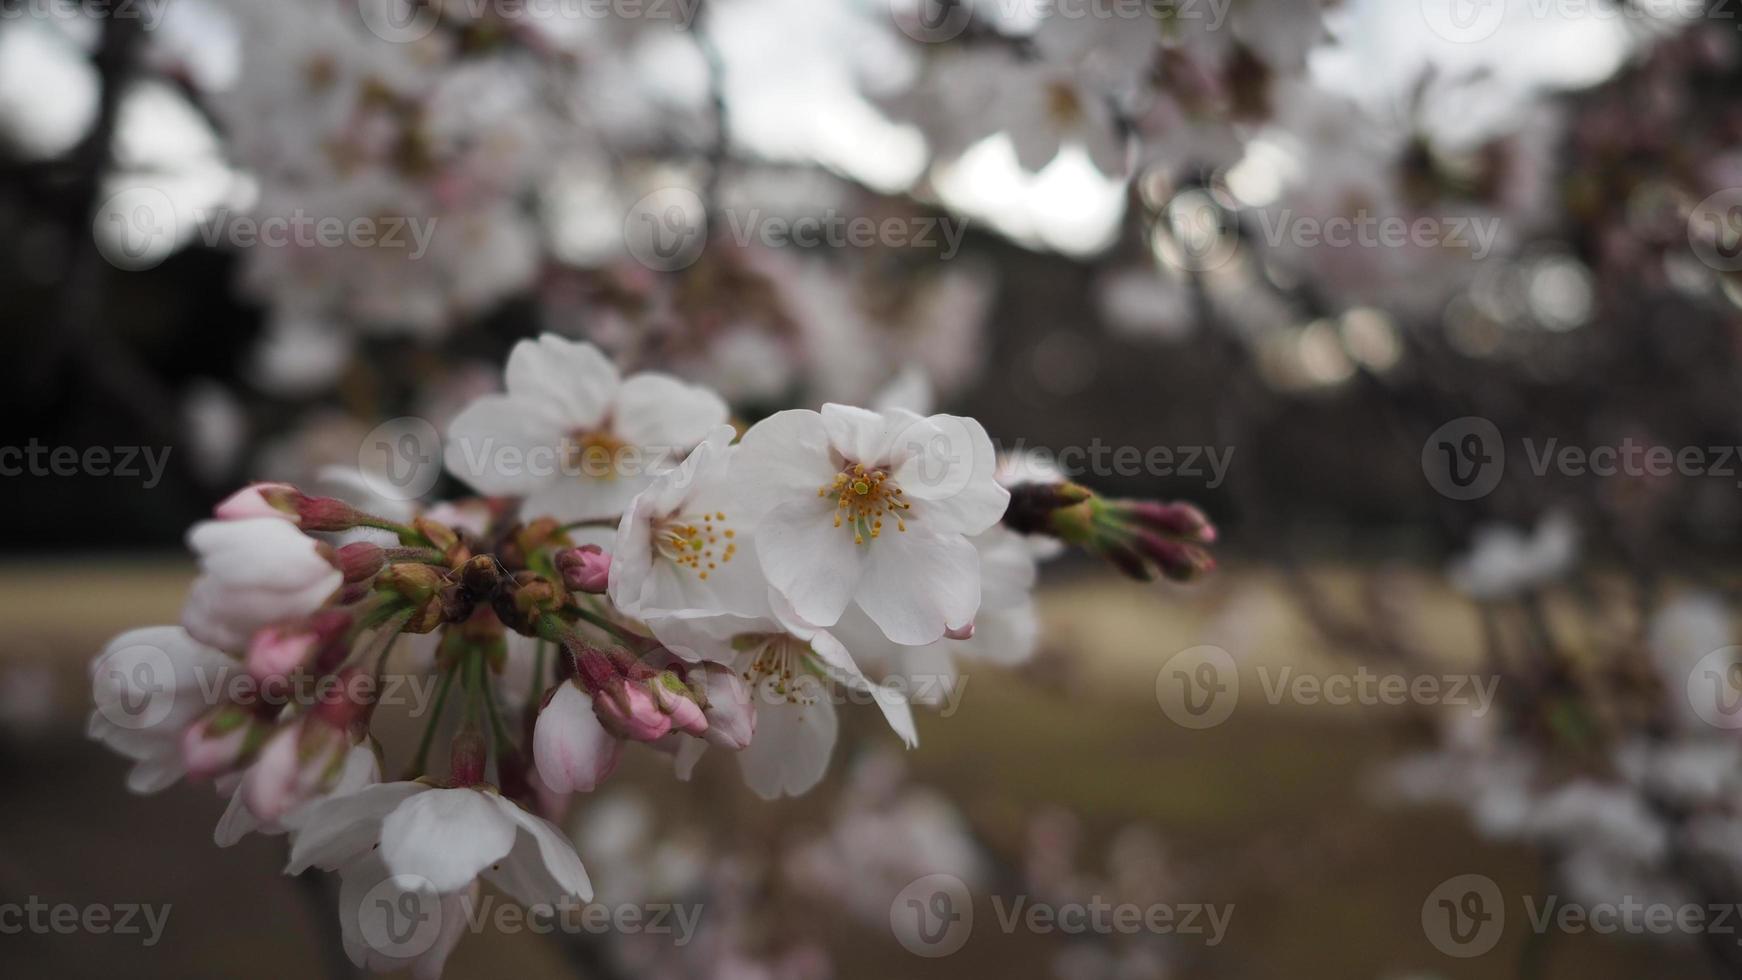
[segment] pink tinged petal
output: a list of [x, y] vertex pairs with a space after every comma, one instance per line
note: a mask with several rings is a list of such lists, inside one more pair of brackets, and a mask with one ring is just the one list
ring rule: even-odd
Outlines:
[[1032, 603], [1026, 604], [981, 615], [977, 621], [976, 635], [969, 641], [956, 645], [961, 655], [1007, 666], [1018, 664], [1031, 658], [1038, 644], [1039, 634], [1039, 621]]
[[908, 533], [884, 534], [875, 543], [861, 583], [855, 595], [858, 604], [892, 642], [908, 645], [921, 645], [939, 640], [948, 629], [973, 621], [980, 602], [979, 558], [971, 544], [959, 535], [937, 536], [910, 527]]
[[783, 501], [814, 494], [818, 488], [830, 483], [839, 469], [839, 460], [834, 458], [820, 414], [806, 410], [787, 410], [768, 416], [746, 432], [730, 465], [730, 479], [740, 489], [747, 520], [755, 520], [761, 513]]
[[319, 637], [312, 631], [268, 627], [255, 633], [250, 640], [247, 650], [247, 664], [250, 674], [261, 680], [287, 675], [303, 664], [313, 652]]
[[618, 394], [613, 421], [613, 430], [624, 441], [647, 450], [652, 450], [674, 462], [709, 436], [711, 430], [726, 422], [730, 413], [724, 401], [710, 389], [685, 383], [674, 377], [657, 373], [646, 373], [633, 376], [624, 381]]
[[508, 853], [514, 842], [514, 823], [503, 818], [490, 793], [467, 788], [453, 789], [434, 789], [406, 800], [385, 817], [381, 825], [380, 852], [389, 870], [396, 874], [423, 876], [439, 892], [453, 892], [471, 883], [482, 871]]
[[836, 713], [824, 691], [814, 691], [818, 695], [812, 703], [791, 703], [768, 687], [762, 684], [762, 706], [758, 713], [759, 730], [754, 741], [737, 755], [746, 784], [763, 799], [802, 795], [816, 785], [826, 773], [830, 755], [838, 733]]
[[297, 874], [311, 866], [332, 870], [368, 851], [378, 842], [384, 818], [412, 796], [432, 791], [428, 785], [414, 782], [396, 782], [374, 785], [345, 796], [329, 798], [308, 811], [299, 832], [295, 835], [285, 873]]
[[998, 524], [1008, 506], [1009, 492], [996, 481], [996, 455], [990, 439], [979, 422], [969, 417], [938, 415], [918, 421], [894, 436], [895, 450], [901, 459], [892, 477], [913, 507], [910, 524], [919, 523], [936, 533], [978, 534]]
[[483, 495], [525, 495], [560, 478], [563, 444], [567, 431], [560, 422], [539, 412], [528, 401], [492, 394], [473, 401], [450, 422], [445, 440], [444, 465], [451, 474]]
[[554, 793], [591, 792], [613, 772], [620, 760], [622, 743], [607, 732], [594, 712], [591, 698], [574, 683], [564, 683], [538, 715], [533, 736], [533, 754], [540, 778]]
[[835, 510], [830, 501], [817, 497], [813, 496], [776, 507], [758, 526], [754, 544], [759, 563], [771, 587], [788, 601], [797, 615], [808, 622], [822, 626], [833, 625], [848, 606], [862, 577], [868, 554], [882, 547], [887, 539], [902, 536], [886, 534], [864, 546], [856, 544], [851, 528], [834, 526]]
[[219, 503], [214, 510], [214, 516], [222, 520], [233, 520], [251, 518], [271, 518], [295, 523], [296, 515], [275, 508], [264, 495], [268, 491], [295, 492], [295, 488], [285, 483], [256, 483], [243, 488]]
[[511, 351], [505, 373], [506, 386], [510, 395], [531, 404], [536, 410], [576, 428], [592, 428], [604, 421], [608, 408], [618, 395], [620, 380], [619, 372], [606, 356], [592, 344], [568, 340], [552, 334], [545, 334], [534, 340], [522, 340]]
[[258, 757], [243, 777], [240, 792], [249, 810], [262, 821], [269, 823], [276, 821], [295, 805], [302, 802], [298, 777], [301, 764], [299, 753], [303, 726], [294, 724], [281, 729], [270, 738]]
[[494, 801], [502, 818], [510, 825], [520, 829], [507, 856], [485, 872], [485, 877], [527, 905], [554, 905], [567, 898], [578, 898], [583, 902], [593, 900], [594, 891], [584, 867], [568, 838], [553, 824], [524, 810], [509, 800], [496, 796]]

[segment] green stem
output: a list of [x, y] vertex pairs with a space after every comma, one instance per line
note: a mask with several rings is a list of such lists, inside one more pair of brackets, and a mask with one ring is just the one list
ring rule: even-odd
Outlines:
[[580, 618], [621, 640], [637, 653], [645, 652], [649, 644], [653, 642], [650, 638], [634, 632], [604, 616], [579, 606], [570, 605], [569, 609], [577, 613]]
[[489, 675], [487, 671], [481, 674], [483, 688], [482, 695], [492, 732], [495, 739], [499, 762], [502, 757], [514, 751], [514, 743], [506, 728], [496, 701], [496, 694], [489, 681]]
[[430, 718], [423, 732], [413, 761], [404, 778], [408, 780], [414, 779], [424, 774], [427, 766], [427, 757], [433, 743], [435, 730], [442, 713], [455, 677], [459, 670], [459, 665], [455, 664], [446, 671], [440, 684]]
[[541, 638], [537, 642], [535, 648], [535, 658], [532, 675], [531, 688], [528, 705], [537, 705], [544, 692], [545, 656], [546, 658], [547, 641]]

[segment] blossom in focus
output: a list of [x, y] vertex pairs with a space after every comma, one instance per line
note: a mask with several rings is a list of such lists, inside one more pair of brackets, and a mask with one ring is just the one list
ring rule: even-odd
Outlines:
[[892, 641], [908, 644], [926, 644], [971, 621], [980, 603], [979, 561], [967, 536], [985, 531], [1002, 517], [1010, 496], [994, 479], [994, 451], [985, 430], [973, 419], [944, 415], [923, 417], [897, 409], [882, 413], [830, 403], [820, 412], [789, 410], [766, 418], [744, 434], [732, 477], [740, 499], [756, 523], [756, 555], [769, 582], [802, 621], [824, 627], [834, 625], [851, 604], [860, 607]]
[[664, 374], [646, 373], [624, 378], [595, 346], [550, 335], [520, 342], [511, 352], [506, 371], [506, 394], [482, 396], [462, 410], [450, 425], [444, 462], [451, 473], [485, 495], [524, 496], [524, 512], [568, 522], [617, 518], [658, 473], [673, 465], [727, 419], [728, 409], [716, 394]]

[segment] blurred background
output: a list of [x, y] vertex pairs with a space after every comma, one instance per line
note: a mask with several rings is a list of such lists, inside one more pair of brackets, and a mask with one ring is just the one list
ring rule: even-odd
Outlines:
[[[595, 341], [631, 370], [666, 370], [716, 387], [746, 422], [779, 408], [927, 392], [940, 410], [977, 416], [1003, 451], [1114, 496], [1191, 500], [1220, 526], [1217, 574], [1189, 588], [1131, 583], [1085, 557], [1049, 563], [1039, 591], [1040, 651], [1018, 670], [976, 669], [950, 717], [923, 717], [916, 752], [856, 717], [818, 793], [762, 805], [725, 768], [676, 785], [650, 759], [578, 809], [571, 828], [590, 869], [624, 896], [705, 896], [706, 942], [485, 931], [459, 945], [446, 975], [814, 977], [1033, 976], [1075, 980], [1216, 977], [1542, 977], [1742, 976], [1742, 657], [1734, 634], [1742, 447], [1742, 13], [1725, 2], [1605, 0], [0, 0], [0, 298], [9, 337], [0, 372], [0, 511], [11, 516], [0, 585], [0, 757], [11, 792], [0, 817], [0, 966], [18, 976], [345, 975], [326, 882], [280, 877], [281, 839], [211, 846], [221, 802], [200, 786], [129, 796], [122, 761], [83, 739], [89, 658], [120, 629], [174, 619], [192, 570], [180, 536], [220, 498], [253, 478], [317, 486], [339, 466], [454, 494], [409, 430], [438, 432], [467, 400], [495, 388], [512, 343], [546, 331]], [[1011, 895], [1047, 903], [1232, 908], [1225, 935], [999, 928]], [[916, 956], [890, 927], [890, 904], [910, 881], [941, 872], [968, 883], [973, 935], [948, 957]], [[169, 903], [162, 939], [6, 928], [5, 905]], [[1551, 900], [1583, 910], [1656, 908], [1671, 925], [1609, 928], [1530, 914]]]

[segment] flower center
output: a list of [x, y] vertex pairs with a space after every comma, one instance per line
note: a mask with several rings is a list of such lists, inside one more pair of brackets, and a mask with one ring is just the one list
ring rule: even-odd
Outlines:
[[753, 688], [765, 682], [774, 693], [792, 704], [811, 704], [817, 700], [817, 686], [806, 662], [812, 654], [809, 644], [787, 633], [745, 634], [735, 638], [734, 645], [745, 654], [741, 676]]
[[569, 472], [596, 479], [613, 479], [619, 474], [618, 463], [624, 451], [630, 446], [608, 429], [602, 428], [588, 431], [578, 430], [570, 433], [564, 448], [564, 458]]
[[1076, 93], [1071, 86], [1062, 82], [1055, 82], [1048, 85], [1046, 91], [1047, 113], [1055, 125], [1065, 128], [1073, 126], [1079, 122], [1083, 114], [1082, 106]]
[[653, 543], [658, 554], [697, 573], [700, 580], [706, 580], [717, 566], [731, 561], [736, 553], [735, 531], [726, 524], [727, 515], [722, 511], [697, 515], [675, 515], [653, 522]]
[[837, 500], [834, 522], [836, 528], [847, 527], [853, 531], [855, 544], [864, 544], [869, 539], [880, 536], [885, 515], [894, 516], [898, 531], [907, 531], [904, 515], [912, 505], [903, 499], [903, 490], [881, 469], [870, 469], [856, 463], [836, 474], [832, 482], [819, 488], [817, 496], [825, 498], [832, 496]]

